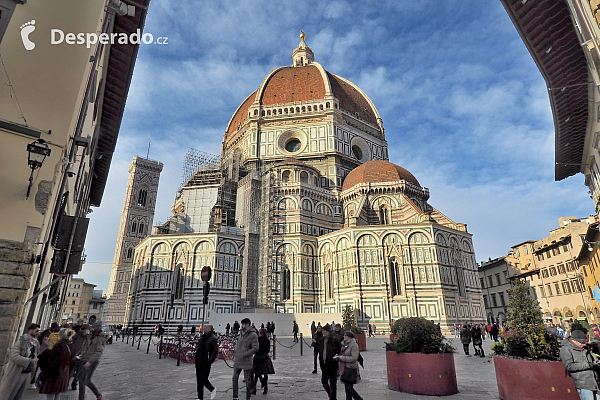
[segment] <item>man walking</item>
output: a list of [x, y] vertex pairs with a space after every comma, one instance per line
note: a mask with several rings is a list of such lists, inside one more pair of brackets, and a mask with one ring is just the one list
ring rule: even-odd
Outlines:
[[233, 325], [233, 334], [236, 335], [239, 333], [240, 325], [238, 322], [239, 321], [235, 321]]
[[293, 332], [294, 342], [298, 342], [298, 333], [299, 329], [298, 325], [294, 319], [293, 324]]
[[[85, 344], [90, 331], [89, 325], [85, 324], [80, 327], [78, 332], [73, 336], [72, 341], [72, 346], [73, 356], [80, 355], [83, 349], [84, 344]], [[70, 375], [74, 378], [71, 385], [71, 390], [77, 390], [77, 386], [79, 379], [79, 375], [83, 369], [82, 368], [84, 363], [77, 359], [75, 359]]]
[[253, 359], [254, 354], [258, 351], [259, 346], [258, 341], [258, 337], [254, 329], [250, 328], [251, 322], [249, 318], [245, 318], [241, 320], [241, 331], [238, 339], [234, 355], [233, 378], [232, 376], [233, 386], [233, 400], [239, 400], [238, 391], [239, 376], [242, 370], [244, 371], [244, 378], [246, 385], [246, 399], [250, 400], [252, 391], [253, 381], [252, 377]]
[[79, 362], [80, 367], [79, 378], [79, 400], [85, 400], [85, 396], [86, 386], [90, 388], [96, 397], [97, 400], [102, 400], [102, 396], [91, 380], [94, 372], [99, 364], [101, 358], [105, 347], [106, 340], [102, 334], [102, 322], [97, 320], [92, 327], [90, 335], [87, 335], [86, 339], [83, 343], [80, 351], [76, 358]]
[[320, 324], [316, 327], [316, 329], [312, 339], [313, 354], [314, 368], [312, 372], [314, 374], [318, 373], [317, 372], [317, 361], [319, 357], [320, 347], [321, 347], [321, 343], [323, 340], [322, 328]]
[[591, 353], [590, 348], [586, 346], [588, 339], [586, 334], [578, 330], [574, 330], [569, 339], [563, 340], [562, 346], [560, 351], [560, 355], [566, 371], [571, 377], [581, 400], [596, 400], [600, 398], [598, 394], [599, 388], [598, 381], [599, 377], [594, 368], [600, 366], [600, 360], [595, 360]]
[[40, 328], [38, 324], [31, 324], [28, 328], [26, 333], [9, 349], [9, 361], [3, 378], [0, 384], [0, 399], [5, 400], [20, 400], [26, 388], [30, 378], [30, 372], [34, 371], [34, 367], [38, 360], [38, 351], [39, 343], [36, 339], [40, 332]]
[[337, 400], [337, 383], [338, 361], [333, 358], [341, 352], [341, 344], [334, 335], [330, 334], [332, 327], [327, 323], [322, 329], [323, 339], [320, 345], [319, 358], [322, 374], [322, 384], [329, 397], [329, 400]]
[[218, 352], [218, 342], [217, 338], [214, 334], [212, 325], [205, 325], [203, 328], [203, 332], [201, 337], [198, 341], [195, 356], [195, 363], [197, 384], [198, 400], [203, 400], [204, 386], [211, 392], [211, 400], [215, 398], [217, 391], [215, 387], [210, 383], [209, 378], [211, 367], [217, 356]]

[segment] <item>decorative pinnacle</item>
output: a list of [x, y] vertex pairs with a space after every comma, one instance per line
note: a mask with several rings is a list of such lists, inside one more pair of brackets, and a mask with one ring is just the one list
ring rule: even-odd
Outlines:
[[305, 35], [303, 31], [301, 29], [300, 38], [303, 43], [305, 40]]

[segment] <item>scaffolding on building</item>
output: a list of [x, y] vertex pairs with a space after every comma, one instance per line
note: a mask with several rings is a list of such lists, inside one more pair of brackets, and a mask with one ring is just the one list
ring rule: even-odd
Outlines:
[[[201, 173], [210, 171], [213, 172], [220, 169], [220, 155], [216, 155], [190, 148], [185, 157], [184, 158], [182, 176], [182, 180], [179, 189], [188, 185], [188, 182], [193, 181], [195, 177]], [[212, 180], [216, 177], [211, 176]], [[213, 175], [215, 174], [208, 174]]]

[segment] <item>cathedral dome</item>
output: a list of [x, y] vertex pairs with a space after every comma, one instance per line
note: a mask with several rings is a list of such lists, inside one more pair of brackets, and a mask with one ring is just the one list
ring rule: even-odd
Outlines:
[[370, 183], [389, 182], [403, 180], [416, 186], [421, 187], [417, 179], [407, 170], [402, 167], [385, 160], [371, 160], [361, 165], [350, 172], [346, 177], [343, 184], [342, 191], [349, 189], [358, 184], [363, 183]]
[[[314, 112], [336, 107], [358, 119], [367, 122], [383, 132], [383, 128], [379, 114], [374, 105], [365, 93], [353, 83], [341, 77], [327, 71], [318, 63], [314, 62], [314, 56], [311, 49], [305, 45], [303, 34], [300, 41], [292, 56], [294, 66], [277, 68], [268, 74], [259, 88], [244, 100], [232, 117], [225, 132], [226, 138], [232, 134], [251, 117], [258, 116], [259, 110], [272, 107], [278, 107], [273, 112], [273, 116], [287, 116], [283, 111], [286, 105], [297, 105], [302, 102], [308, 102], [315, 108], [305, 107], [303, 112], [310, 110]], [[293, 110], [289, 110], [290, 114], [302, 116]], [[260, 116], [271, 116], [269, 109], [269, 114]], [[319, 104], [322, 99], [323, 103]]]

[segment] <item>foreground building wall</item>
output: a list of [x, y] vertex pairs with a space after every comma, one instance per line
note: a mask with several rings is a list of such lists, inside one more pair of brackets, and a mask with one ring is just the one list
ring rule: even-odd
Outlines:
[[[118, 134], [137, 51], [138, 45], [98, 45], [88, 48], [84, 45], [50, 45], [50, 29], [60, 29], [64, 32], [130, 32], [143, 27], [149, 0], [143, 0], [133, 16], [119, 15], [110, 1], [84, 2], [58, 0], [50, 2], [24, 2], [15, 6], [12, 14], [3, 12], [0, 24], [0, 40], [1, 60], [0, 72], [0, 221], [0, 361], [4, 363], [7, 349], [28, 324], [36, 322], [44, 326], [61, 318], [70, 275], [78, 272], [85, 257], [83, 250], [87, 228], [87, 215], [91, 207], [100, 205]], [[27, 145], [41, 138], [51, 151], [41, 167], [32, 172], [28, 165]], [[21, 27], [27, 23], [30, 31], [28, 38], [35, 47], [26, 49]], [[29, 181], [31, 185], [28, 199], [27, 194]]]

